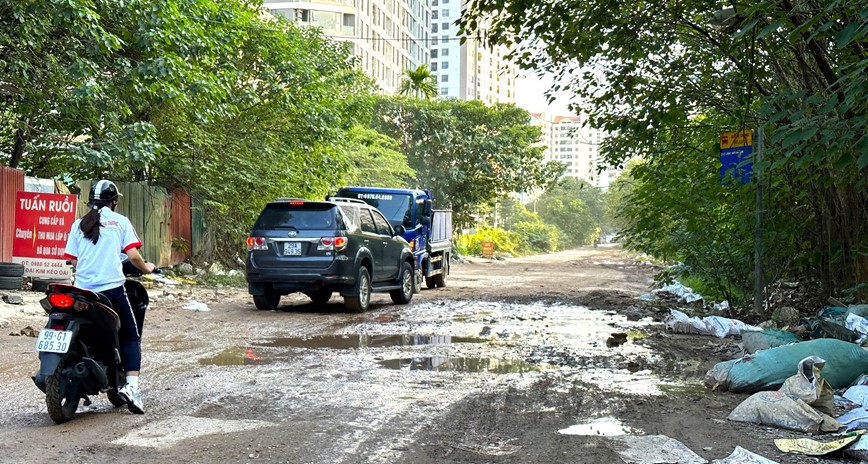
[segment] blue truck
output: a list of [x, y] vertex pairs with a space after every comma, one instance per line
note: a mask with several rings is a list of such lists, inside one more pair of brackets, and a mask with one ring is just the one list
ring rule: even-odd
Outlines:
[[361, 200], [380, 210], [394, 228], [399, 225], [404, 226], [405, 232], [402, 236], [408, 242], [415, 257], [415, 290], [420, 290], [423, 279], [428, 288], [445, 287], [449, 273], [452, 244], [452, 210], [433, 210], [433, 196], [431, 190], [404, 189], [369, 187], [341, 187], [334, 196]]

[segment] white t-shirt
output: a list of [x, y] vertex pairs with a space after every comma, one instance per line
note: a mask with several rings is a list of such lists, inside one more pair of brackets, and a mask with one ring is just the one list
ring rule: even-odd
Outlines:
[[108, 207], [103, 207], [100, 211], [100, 221], [101, 225], [99, 238], [96, 244], [86, 238], [80, 228], [81, 219], [76, 220], [72, 226], [65, 250], [65, 258], [77, 260], [75, 279], [74, 285], [80, 288], [98, 292], [118, 287], [124, 284], [125, 278], [122, 269], [120, 254], [134, 248], [140, 248], [142, 244], [128, 218], [113, 211]]

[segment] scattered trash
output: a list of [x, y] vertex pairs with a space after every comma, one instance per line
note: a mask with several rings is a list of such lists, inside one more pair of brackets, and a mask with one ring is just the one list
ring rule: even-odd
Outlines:
[[845, 341], [856, 341], [860, 336], [853, 330], [846, 327], [846, 321], [849, 313], [845, 307], [826, 306], [821, 310], [819, 315], [806, 321], [806, 325], [810, 333], [811, 338], [815, 339], [826, 338], [832, 338]]
[[864, 372], [868, 372], [868, 352], [858, 345], [834, 339], [817, 339], [763, 350], [732, 360], [720, 362], [710, 369], [706, 374], [704, 382], [707, 387], [737, 393], [753, 393], [766, 390], [774, 390], [780, 388], [786, 379], [797, 373], [798, 362], [810, 356], [818, 356], [826, 361], [822, 376], [833, 389], [843, 388], [849, 385]]
[[849, 411], [835, 419], [845, 428], [845, 431], [868, 429], [868, 411], [863, 407], [859, 407]]
[[862, 385], [857, 385], [850, 387], [844, 392], [843, 397], [855, 403], [860, 405], [865, 406], [868, 401], [868, 386]]
[[775, 447], [784, 452], [795, 453], [816, 456], [822, 456], [842, 449], [856, 442], [866, 431], [855, 431], [847, 434], [843, 437], [829, 442], [821, 442], [814, 440], [805, 438], [791, 439], [774, 439]]
[[22, 335], [34, 338], [38, 336], [38, 331], [32, 327], [28, 326], [20, 330], [20, 335]]
[[868, 317], [868, 304], [861, 304], [859, 305], [851, 305], [846, 309], [851, 313], [863, 317]]
[[695, 453], [679, 441], [664, 435], [624, 435], [611, 437], [608, 439], [620, 445], [614, 449], [625, 464], [706, 464], [706, 460]]
[[234, 269], [229, 271], [228, 271], [226, 275], [230, 277], [240, 276], [245, 274], [241, 271]]
[[749, 325], [737, 320], [716, 316], [707, 316], [701, 319], [697, 317], [689, 317], [684, 313], [675, 309], [670, 309], [670, 315], [664, 320], [664, 324], [667, 330], [677, 333], [711, 335], [721, 338], [728, 336], [739, 336], [742, 331], [752, 330], [753, 331], [762, 331], [762, 328]]
[[772, 314], [771, 319], [777, 327], [785, 327], [797, 324], [800, 318], [800, 314], [795, 308], [788, 306], [783, 306], [775, 309]]
[[763, 391], [752, 395], [733, 410], [727, 418], [732, 421], [754, 423], [807, 433], [835, 432], [842, 426], [835, 419], [817, 411], [800, 399], [793, 399], [786, 393], [782, 391]]
[[0, 320], [0, 329], [4, 329], [9, 327], [10, 325], [10, 324], [7, 320], [1, 319]]
[[662, 293], [669, 293], [678, 297], [680, 301], [687, 303], [694, 303], [692, 302], [703, 300], [703, 298], [699, 293], [694, 293], [692, 289], [683, 285], [680, 282], [676, 281], [674, 283], [652, 291], [653, 296]]
[[793, 398], [798, 398], [819, 411], [828, 415], [834, 414], [834, 397], [832, 389], [825, 380], [821, 377], [820, 372], [825, 367], [825, 360], [816, 356], [811, 356], [800, 361], [798, 365], [798, 373], [788, 378], [780, 389]]
[[188, 279], [181, 277], [175, 279], [167, 277], [163, 275], [159, 274], [146, 274], [141, 277], [144, 279], [154, 281], [166, 285], [172, 286], [177, 285], [183, 281], [185, 283], [195, 283]]
[[192, 310], [196, 312], [205, 312], [210, 311], [210, 308], [204, 303], [194, 300], [192, 300], [182, 307], [185, 309]]
[[628, 334], [624, 333], [612, 333], [610, 337], [606, 341], [606, 347], [617, 347], [627, 342]]
[[741, 446], [737, 446], [728, 457], [712, 461], [711, 464], [780, 464], [777, 462], [771, 460], [740, 447]]
[[861, 436], [856, 442], [849, 447], [844, 450], [844, 454], [849, 457], [857, 459], [864, 460], [868, 459], [868, 440], [865, 436]]
[[712, 307], [715, 311], [722, 312], [728, 311], [730, 308], [729, 302], [725, 300], [718, 303], [714, 303], [713, 302]]
[[855, 314], [848, 311], [845, 322], [845, 327], [855, 332], [861, 336], [857, 342], [860, 343], [864, 341], [868, 335], [868, 320], [861, 316]]
[[786, 331], [771, 329], [767, 329], [760, 331], [752, 331], [746, 330], [741, 332], [742, 341], [741, 346], [746, 353], [754, 353], [761, 350], [782, 346], [803, 341], [793, 333]]
[[799, 361], [797, 374], [788, 378], [778, 392], [762, 392], [756, 393], [736, 407], [727, 419], [735, 421], [775, 426], [779, 428], [810, 433], [838, 431], [843, 425], [833, 418], [833, 391], [819, 374], [825, 364], [824, 360], [815, 356], [811, 356]]
[[189, 263], [183, 262], [185, 263], [180, 263], [176, 268], [178, 273], [185, 275], [190, 275], [194, 273], [194, 271], [193, 266]]

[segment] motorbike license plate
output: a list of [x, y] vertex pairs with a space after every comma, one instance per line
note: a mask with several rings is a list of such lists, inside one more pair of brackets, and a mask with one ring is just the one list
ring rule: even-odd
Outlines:
[[301, 256], [301, 242], [286, 242], [284, 245], [284, 256]]
[[48, 329], [42, 329], [38, 334], [36, 347], [37, 351], [43, 352], [64, 353], [68, 352], [72, 335], [72, 331], [63, 331]]

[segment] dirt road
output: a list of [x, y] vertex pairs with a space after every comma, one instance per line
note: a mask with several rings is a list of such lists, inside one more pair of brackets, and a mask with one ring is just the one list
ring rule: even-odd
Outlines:
[[[256, 311], [244, 289], [168, 286], [151, 289], [152, 306], [145, 322], [143, 384], [147, 414], [140, 417], [112, 407], [102, 395], [67, 424], [53, 425], [45, 411], [44, 398], [29, 378], [37, 368], [33, 337], [6, 335], [45, 323], [35, 293], [24, 292], [25, 305], [0, 304], [0, 319], [10, 323], [0, 334], [0, 454], [5, 462], [138, 462], [441, 463], [445, 462], [594, 463], [622, 462], [632, 446], [654, 454], [648, 442], [631, 442], [631, 437], [669, 436], [707, 460], [725, 457], [738, 445], [780, 462], [817, 462], [777, 452], [772, 439], [800, 435], [725, 421], [726, 416], [746, 395], [708, 392], [699, 384], [708, 367], [734, 354], [734, 342], [704, 337], [666, 334], [659, 323], [661, 310], [635, 298], [648, 290], [653, 270], [610, 247], [599, 247], [528, 258], [497, 261], [478, 259], [454, 265], [446, 288], [422, 291], [408, 306], [393, 306], [387, 295], [375, 295], [370, 312], [360, 315], [345, 313], [338, 296], [322, 307], [311, 304], [302, 296], [284, 298], [278, 311]], [[208, 311], [193, 311], [194, 303], [205, 303]], [[626, 333], [626, 341], [612, 336]]]

